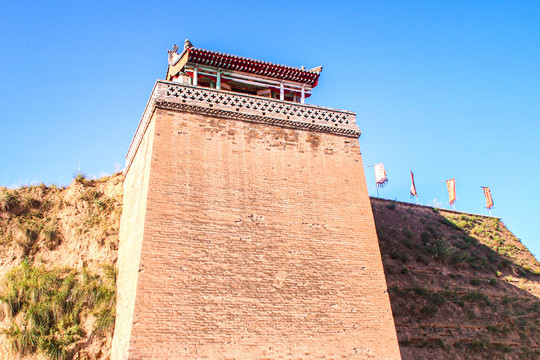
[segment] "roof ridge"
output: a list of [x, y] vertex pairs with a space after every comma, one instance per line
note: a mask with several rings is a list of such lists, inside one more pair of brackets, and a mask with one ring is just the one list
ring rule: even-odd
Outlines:
[[204, 52], [212, 54], [217, 55], [233, 58], [241, 60], [246, 60], [255, 62], [261, 64], [274, 66], [296, 71], [317, 75], [319, 75], [315, 72], [304, 68], [298, 67], [293, 67], [293, 66], [276, 63], [263, 60], [250, 58], [238, 55], [235, 55], [223, 52], [200, 48], [194, 47], [186, 49], [189, 51], [195, 51]]

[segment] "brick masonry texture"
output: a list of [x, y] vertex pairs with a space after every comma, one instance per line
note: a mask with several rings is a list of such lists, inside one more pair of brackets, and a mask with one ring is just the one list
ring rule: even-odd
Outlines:
[[128, 270], [120, 269], [120, 279], [137, 280], [132, 325], [117, 325], [115, 344], [121, 345], [117, 339], [119, 327], [131, 328], [129, 346], [115, 351], [117, 359], [400, 359], [399, 351], [363, 169], [358, 140], [340, 135], [209, 116], [190, 112], [157, 108], [146, 135], [151, 146], [141, 143], [126, 179], [146, 176], [147, 169], [137, 163], [141, 151], [152, 152], [147, 193], [144, 184], [125, 186], [125, 197], [137, 199], [139, 207], [145, 203], [144, 231], [140, 230], [141, 210], [132, 210], [121, 219], [133, 225], [122, 225], [121, 231], [132, 231], [132, 236], [121, 236], [121, 252], [130, 247], [137, 249], [135, 237], [142, 243], [140, 254], [135, 250], [129, 264], [119, 262], [119, 266], [129, 266]]
[[150, 171], [152, 148], [152, 143], [154, 136], [155, 121], [151, 121], [146, 131], [133, 162], [131, 170], [124, 179], [124, 206], [121, 220], [120, 235], [120, 243], [118, 255], [118, 269], [116, 322], [111, 353], [112, 359], [127, 359], [129, 341], [133, 319], [134, 303], [137, 286], [137, 280], [144, 228], [144, 223]]

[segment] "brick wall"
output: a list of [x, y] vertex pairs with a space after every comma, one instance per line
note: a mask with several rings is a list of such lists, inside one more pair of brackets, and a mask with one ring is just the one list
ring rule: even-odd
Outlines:
[[[158, 108], [152, 123], [156, 126], [151, 151], [151, 166], [147, 197], [144, 234], [137, 230], [143, 240], [139, 267], [129, 350], [129, 359], [364, 359], [399, 359], [399, 353], [357, 138], [214, 117]], [[140, 192], [138, 188], [125, 187], [125, 191]]]
[[133, 320], [134, 304], [137, 287], [137, 280], [143, 235], [146, 209], [146, 196], [148, 189], [152, 149], [152, 144], [154, 137], [155, 121], [151, 121], [139, 147], [131, 167], [124, 181], [124, 187], [123, 210], [120, 229], [120, 242], [118, 256], [117, 303], [115, 329], [111, 351], [113, 359], [127, 359], [129, 342]]

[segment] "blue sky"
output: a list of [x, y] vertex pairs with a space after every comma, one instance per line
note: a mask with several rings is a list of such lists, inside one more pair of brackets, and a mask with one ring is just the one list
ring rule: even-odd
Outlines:
[[188, 37], [196, 46], [295, 66], [325, 66], [318, 86], [308, 103], [355, 111], [362, 134], [360, 140], [370, 195], [376, 195], [373, 169], [366, 166], [383, 161], [390, 180], [380, 196], [409, 202], [409, 170], [414, 170], [420, 203], [449, 208], [445, 179], [456, 178], [457, 210], [487, 214], [481, 186], [490, 186], [496, 206], [493, 211], [536, 255], [540, 255], [540, 219], [536, 205], [540, 197], [540, 152], [537, 139], [540, 134], [540, 3], [533, 1], [379, 1], [331, 2], [327, 1], [127, 2], [11, 2], [0, 1], [0, 49], [0, 187], [39, 183], [68, 184], [79, 168], [93, 177], [112, 173], [123, 167], [124, 157], [154, 83], [165, 76], [168, 49]]

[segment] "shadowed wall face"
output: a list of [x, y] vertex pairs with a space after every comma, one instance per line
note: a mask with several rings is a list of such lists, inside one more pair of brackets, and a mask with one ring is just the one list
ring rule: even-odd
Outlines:
[[127, 357], [133, 319], [134, 307], [134, 300], [137, 289], [137, 282], [145, 220], [147, 195], [148, 191], [153, 141], [154, 137], [155, 121], [151, 121], [142, 139], [136, 155], [131, 166], [130, 171], [124, 179], [123, 209], [121, 221], [120, 236], [120, 243], [118, 257], [117, 302], [115, 328], [111, 352], [111, 358], [116, 359], [126, 359]]
[[166, 358], [200, 359], [327, 358], [378, 358], [399, 359], [399, 352], [363, 170], [358, 140], [353, 137], [222, 118], [158, 107], [151, 122], [155, 122], [144, 228], [129, 350], [129, 359]]

